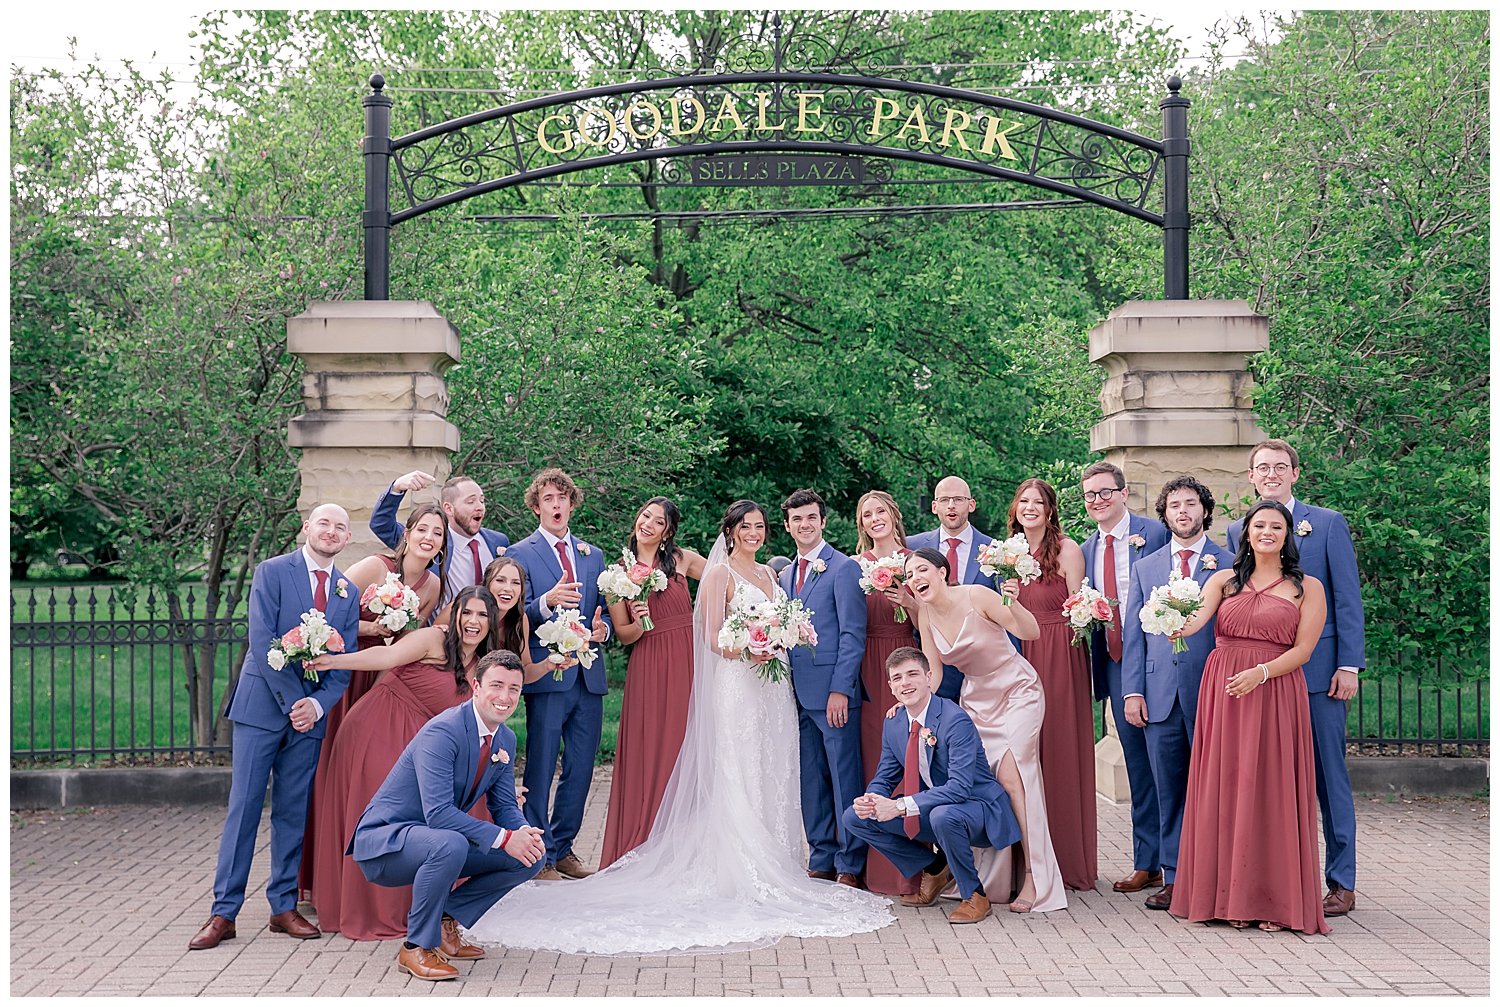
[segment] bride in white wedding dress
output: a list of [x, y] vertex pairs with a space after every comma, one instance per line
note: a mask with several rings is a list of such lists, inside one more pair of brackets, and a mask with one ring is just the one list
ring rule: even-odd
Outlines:
[[652, 830], [644, 843], [601, 872], [582, 880], [528, 882], [508, 894], [467, 931], [470, 938], [484, 944], [600, 955], [640, 955], [739, 951], [767, 946], [786, 936], [833, 937], [873, 931], [894, 921], [887, 900], [875, 894], [806, 877], [800, 808], [797, 717], [790, 683], [766, 681], [751, 664], [719, 653], [716, 638], [729, 604], [761, 602], [781, 592], [773, 573], [754, 559], [767, 534], [765, 510], [749, 500], [730, 506], [699, 587], [694, 616], [694, 675], [685, 740]]

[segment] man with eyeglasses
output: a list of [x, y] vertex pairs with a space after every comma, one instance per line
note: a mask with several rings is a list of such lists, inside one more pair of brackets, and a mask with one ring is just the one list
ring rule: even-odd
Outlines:
[[[940, 480], [935, 489], [931, 510], [941, 523], [939, 529], [914, 535], [908, 540], [907, 547], [913, 550], [929, 546], [944, 555], [948, 562], [950, 583], [974, 585], [983, 584], [998, 590], [992, 578], [985, 577], [980, 571], [977, 556], [979, 547], [991, 542], [992, 538], [970, 524], [969, 519], [977, 505], [965, 480], [949, 475]], [[936, 695], [957, 702], [963, 675], [958, 669], [945, 664], [942, 683]], [[913, 619], [913, 636], [917, 636]]]
[[[1248, 476], [1260, 499], [1280, 502], [1292, 513], [1293, 533], [1302, 572], [1321, 581], [1327, 596], [1327, 618], [1318, 642], [1303, 670], [1307, 682], [1314, 744], [1317, 789], [1325, 840], [1325, 875], [1328, 891], [1323, 902], [1325, 916], [1347, 915], [1355, 906], [1355, 813], [1346, 760], [1348, 704], [1358, 691], [1358, 674], [1364, 667], [1364, 618], [1358, 569], [1348, 521], [1338, 511], [1310, 505], [1294, 497], [1292, 491], [1300, 475], [1297, 451], [1285, 440], [1269, 439], [1254, 446], [1250, 456]], [[1226, 532], [1231, 553], [1237, 550], [1243, 522], [1235, 520]]]
[[1087, 580], [1115, 603], [1107, 630], [1095, 630], [1089, 643], [1096, 699], [1108, 699], [1124, 757], [1131, 799], [1133, 871], [1113, 884], [1114, 891], [1131, 893], [1163, 885], [1159, 807], [1144, 730], [1125, 719], [1123, 688], [1123, 614], [1135, 561], [1163, 547], [1170, 537], [1164, 525], [1128, 511], [1124, 471], [1107, 461], [1090, 464], [1082, 473], [1081, 485], [1087, 514], [1099, 527], [1083, 544]]

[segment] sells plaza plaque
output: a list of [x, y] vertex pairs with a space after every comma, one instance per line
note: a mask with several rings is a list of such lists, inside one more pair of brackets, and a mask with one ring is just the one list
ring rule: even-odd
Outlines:
[[862, 158], [842, 156], [782, 155], [719, 155], [688, 159], [690, 184], [703, 186], [851, 185], [865, 183], [865, 163]]

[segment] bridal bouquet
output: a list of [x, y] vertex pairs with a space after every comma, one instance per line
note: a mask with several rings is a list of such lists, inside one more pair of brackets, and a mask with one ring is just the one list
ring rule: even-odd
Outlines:
[[[1181, 630], [1191, 616], [1202, 607], [1201, 588], [1197, 581], [1173, 571], [1167, 584], [1153, 588], [1150, 597], [1142, 607], [1139, 618], [1143, 630], [1148, 634], [1169, 636]], [[1173, 640], [1173, 653], [1180, 653], [1188, 650], [1188, 643], [1180, 637]]]
[[1078, 590], [1063, 602], [1062, 612], [1073, 632], [1072, 646], [1081, 646], [1095, 629], [1108, 626], [1112, 620], [1111, 607], [1119, 603], [1110, 600], [1100, 591], [1090, 586], [1086, 577]]
[[[1023, 586], [1036, 580], [1041, 574], [1040, 563], [1030, 554], [1028, 542], [1024, 534], [1020, 533], [1002, 541], [998, 540], [979, 546], [977, 556], [981, 573], [988, 577], [997, 577], [1001, 580], [1018, 579]], [[1011, 605], [1011, 597], [1002, 595], [1002, 604]]]
[[[573, 657], [585, 668], [591, 667], [595, 659], [590, 632], [578, 609], [561, 609], [554, 613], [553, 618], [542, 624], [536, 631], [537, 638], [547, 649], [549, 662], [561, 666]], [[565, 669], [558, 667], [554, 672], [554, 679], [561, 680]]]
[[377, 622], [394, 633], [399, 633], [418, 624], [420, 601], [417, 593], [403, 583], [397, 573], [389, 572], [382, 583], [374, 584], [364, 590], [360, 598], [360, 606], [377, 615]]
[[[858, 583], [866, 596], [889, 588], [902, 586], [905, 579], [904, 556], [894, 555], [867, 561], [864, 557], [857, 557], [862, 573]], [[895, 620], [899, 623], [907, 621], [907, 614], [904, 608], [898, 605], [895, 609]]]
[[769, 661], [756, 665], [757, 672], [763, 677], [774, 682], [786, 681], [790, 671], [781, 653], [795, 646], [816, 647], [817, 637], [812, 622], [813, 611], [806, 609], [800, 600], [783, 598], [755, 603], [742, 602], [738, 593], [718, 633], [718, 643], [721, 649], [738, 651], [742, 659], [749, 661], [758, 657], [771, 657]]
[[[301, 614], [300, 625], [290, 630], [272, 645], [267, 655], [267, 663], [273, 670], [280, 670], [293, 661], [302, 662], [330, 653], [342, 653], [345, 649], [345, 643], [340, 633], [328, 624], [323, 612], [313, 609]], [[304, 677], [316, 684], [321, 679], [317, 671], [304, 668]]]
[[[628, 548], [622, 551], [621, 562], [607, 566], [597, 579], [597, 587], [606, 597], [607, 602], [611, 604], [623, 601], [644, 599], [648, 594], [665, 590], [669, 583], [663, 570], [637, 562], [636, 557]], [[640, 626], [645, 631], [649, 631], [655, 627], [647, 614], [640, 619]]]

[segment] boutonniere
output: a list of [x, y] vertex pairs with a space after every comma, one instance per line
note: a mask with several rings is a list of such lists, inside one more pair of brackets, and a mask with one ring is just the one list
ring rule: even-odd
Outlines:
[[577, 549], [580, 554], [586, 557], [591, 555], [591, 547], [586, 542], [580, 541], [577, 544]]
[[1299, 522], [1295, 530], [1296, 537], [1304, 537], [1310, 534], [1312, 530], [1312, 526], [1308, 520], [1305, 519]]
[[1129, 536], [1127, 540], [1132, 547], [1138, 551], [1144, 548], [1146, 541], [1144, 537], [1138, 534], [1134, 534]]
[[810, 562], [810, 571], [815, 574], [820, 574], [826, 571], [827, 567], [826, 563], [820, 558], [816, 558]]
[[491, 757], [491, 763], [497, 762], [508, 765], [510, 761], [509, 753], [505, 749], [501, 748], [493, 753]]
[[340, 578], [336, 583], [335, 588], [335, 594], [341, 598], [348, 598], [347, 582], [344, 578]]
[[937, 743], [937, 739], [935, 734], [930, 728], [924, 727], [920, 733], [920, 737], [923, 743], [930, 748], [936, 747]]
[[1213, 554], [1204, 553], [1200, 559], [1201, 568], [1212, 571], [1217, 569], [1218, 565], [1217, 559]]

